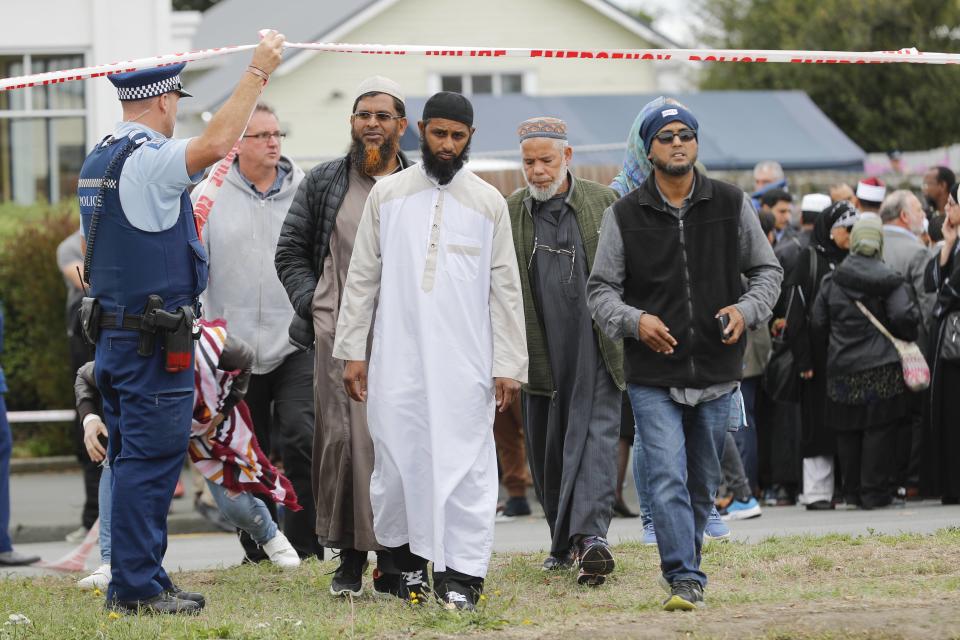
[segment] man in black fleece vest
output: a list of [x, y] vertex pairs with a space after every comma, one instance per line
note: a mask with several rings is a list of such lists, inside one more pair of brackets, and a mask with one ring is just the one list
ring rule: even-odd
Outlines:
[[[671, 592], [663, 607], [667, 610], [691, 610], [702, 604], [706, 575], [699, 569], [703, 533], [721, 477], [720, 457], [727, 428], [734, 411], [732, 397], [742, 376], [743, 332], [767, 319], [779, 294], [782, 272], [748, 197], [737, 187], [707, 178], [693, 168], [697, 159], [699, 123], [690, 111], [678, 105], [667, 104], [649, 113], [639, 132], [654, 170], [640, 187], [617, 201], [605, 212], [597, 254], [588, 285], [588, 303], [594, 318], [611, 339], [624, 339], [626, 385], [637, 423], [637, 436], [645, 461], [665, 588]], [[747, 278], [746, 291], [741, 284], [741, 273]], [[720, 319], [726, 323], [721, 335]]]

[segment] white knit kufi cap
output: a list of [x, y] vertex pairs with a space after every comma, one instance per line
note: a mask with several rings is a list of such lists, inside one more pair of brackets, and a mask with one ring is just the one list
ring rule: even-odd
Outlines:
[[376, 75], [363, 80], [358, 87], [355, 97], [357, 99], [366, 94], [375, 92], [389, 95], [399, 100], [400, 102], [405, 103], [404, 95], [398, 83], [386, 77]]
[[812, 193], [803, 196], [801, 204], [801, 211], [814, 212], [818, 213], [829, 207], [832, 201], [829, 195], [818, 193]]

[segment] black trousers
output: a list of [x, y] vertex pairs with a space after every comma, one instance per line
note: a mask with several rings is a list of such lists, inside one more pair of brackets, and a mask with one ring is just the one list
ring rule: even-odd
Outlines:
[[909, 402], [909, 408], [908, 413], [904, 420], [899, 423], [896, 438], [896, 465], [895, 478], [898, 486], [905, 487], [918, 487], [920, 483], [920, 475], [923, 454], [924, 418], [924, 407], [928, 405], [930, 398], [928, 390], [917, 393], [908, 392]]
[[[81, 518], [82, 525], [88, 529], [92, 527], [99, 515], [99, 484], [101, 473], [101, 466], [90, 459], [83, 442], [84, 431], [79, 416], [74, 417], [72, 432], [73, 449], [83, 474], [84, 492], [84, 503]], [[79, 322], [77, 322], [72, 335], [68, 335], [68, 344], [70, 357], [71, 379], [75, 378], [77, 370], [88, 361], [93, 360], [93, 348], [84, 340], [79, 331]]]
[[[459, 572], [448, 566], [444, 572], [433, 571], [433, 591], [442, 597], [448, 591], [446, 587], [448, 582], [454, 582], [471, 589], [478, 594], [483, 593], [484, 579]], [[406, 544], [400, 547], [389, 548], [391, 558], [399, 571], [406, 572], [422, 570], [427, 571], [427, 560], [411, 552], [409, 545]]]
[[861, 430], [837, 430], [838, 455], [843, 475], [843, 493], [846, 500], [851, 503], [857, 503], [866, 508], [888, 506], [892, 500], [890, 481], [895, 471], [895, 450], [900, 420], [877, 425]]
[[[291, 482], [303, 509], [297, 512], [284, 511], [283, 531], [302, 559], [311, 556], [323, 559], [323, 547], [319, 544], [315, 531], [316, 517], [311, 478], [312, 445], [314, 431], [313, 350], [291, 353], [278, 368], [264, 374], [252, 376], [245, 400], [250, 410], [256, 436], [261, 448], [268, 457], [281, 458], [284, 473]], [[245, 533], [239, 532], [240, 541], [249, 560], [259, 561], [265, 559], [264, 551]], [[278, 521], [276, 505], [269, 496], [257, 495], [267, 506], [275, 522]]]

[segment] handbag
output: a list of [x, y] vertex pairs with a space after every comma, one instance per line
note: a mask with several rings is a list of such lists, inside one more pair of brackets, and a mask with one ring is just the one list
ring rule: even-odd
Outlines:
[[944, 320], [944, 327], [939, 352], [940, 358], [944, 360], [953, 362], [960, 361], [960, 311], [954, 311], [947, 314]]
[[764, 372], [763, 381], [763, 388], [767, 395], [776, 401], [786, 403], [797, 403], [800, 399], [800, 388], [801, 380], [794, 356], [787, 343], [781, 338], [774, 338], [772, 355]]
[[930, 384], [931, 376], [929, 367], [920, 349], [915, 342], [908, 342], [894, 337], [874, 315], [859, 301], [855, 301], [858, 308], [877, 329], [883, 335], [892, 343], [900, 358], [904, 382], [908, 389], [915, 392], [927, 389]]
[[[784, 337], [786, 331], [786, 327], [781, 335], [772, 339], [773, 346], [770, 359], [764, 372], [763, 381], [763, 388], [767, 395], [776, 401], [786, 403], [796, 403], [800, 401], [800, 390], [802, 381], [799, 369], [792, 351]], [[809, 280], [813, 289], [816, 283], [816, 269], [817, 265], [815, 249], [810, 245], [809, 250]], [[794, 299], [791, 294], [784, 317], [789, 318]], [[805, 303], [801, 287], [799, 291], [802, 303]]]

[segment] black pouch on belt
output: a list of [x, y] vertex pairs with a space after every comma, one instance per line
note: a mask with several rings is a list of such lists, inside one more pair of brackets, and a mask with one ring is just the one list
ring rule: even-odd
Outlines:
[[179, 320], [175, 328], [167, 328], [164, 334], [165, 354], [165, 370], [171, 373], [176, 373], [190, 368], [194, 345], [193, 326], [195, 317], [192, 308], [183, 305], [178, 311]]
[[85, 340], [89, 345], [95, 345], [100, 331], [100, 319], [102, 309], [97, 298], [87, 297], [83, 297], [80, 308], [80, 317], [82, 333]]

